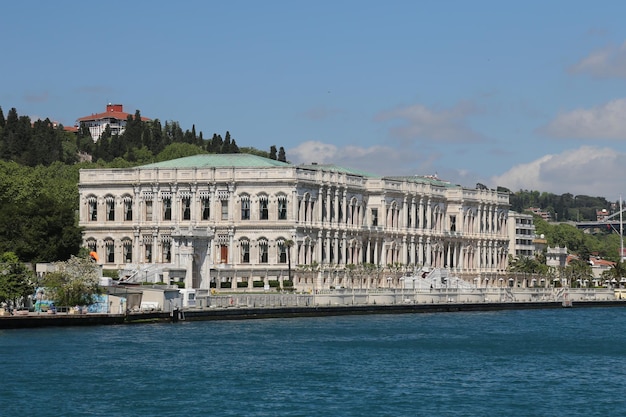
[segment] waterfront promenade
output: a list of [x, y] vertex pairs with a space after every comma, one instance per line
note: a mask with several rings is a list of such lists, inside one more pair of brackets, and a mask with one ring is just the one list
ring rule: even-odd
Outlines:
[[569, 307], [579, 308], [592, 307], [626, 306], [626, 298], [616, 297], [614, 290], [604, 288], [590, 289], [550, 288], [492, 288], [444, 289], [428, 290], [378, 290], [374, 291], [342, 290], [322, 291], [310, 294], [274, 293], [221, 293], [198, 299], [196, 306], [170, 311], [140, 311], [123, 314], [60, 314], [31, 313], [9, 316], [0, 316], [0, 329], [32, 328], [54, 326], [78, 326], [210, 320], [230, 320], [347, 315], [393, 314], [534, 309], [547, 309]]

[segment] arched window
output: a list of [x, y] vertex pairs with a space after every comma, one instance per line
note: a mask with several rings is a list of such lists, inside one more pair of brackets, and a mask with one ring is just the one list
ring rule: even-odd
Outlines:
[[248, 239], [241, 239], [240, 241], [240, 245], [241, 263], [245, 263], [246, 264], [250, 263], [250, 243]]
[[123, 241], [122, 239], [123, 254], [123, 258], [125, 263], [132, 263], [132, 241], [129, 239], [124, 239]]
[[281, 238], [277, 240], [277, 253], [278, 263], [287, 263], [287, 248], [284, 239]]
[[123, 200], [124, 202], [124, 220], [127, 221], [132, 221], [133, 219], [133, 209], [132, 211], [133, 206], [133, 202], [132, 197], [128, 196], [124, 196]]
[[244, 194], [240, 196], [241, 202], [241, 220], [249, 220], [250, 218], [250, 199], [249, 195], [245, 194]]
[[200, 196], [202, 211], [202, 220], [209, 220], [210, 218], [210, 194], [206, 191], [202, 191], [200, 192]]
[[96, 252], [96, 241], [93, 239], [88, 239], [86, 242], [86, 246], [89, 252]]
[[89, 221], [97, 221], [97, 198], [93, 195], [88, 197], [88, 217]]
[[269, 218], [268, 196], [264, 194], [260, 195], [259, 196], [259, 219], [262, 220], [268, 220]]
[[110, 239], [106, 239], [108, 240], [105, 240], [105, 250], [106, 262], [109, 263], [115, 263], [114, 240]]
[[287, 197], [288, 196], [280, 194], [282, 195], [278, 195], [278, 220], [286, 220], [287, 218]]
[[168, 192], [162, 194], [163, 214], [163, 220], [171, 220], [172, 218], [172, 205], [171, 194]]
[[142, 239], [144, 246], [144, 262], [149, 263], [153, 262], [152, 261], [152, 252], [153, 248], [152, 241], [152, 236], [150, 235], [143, 235]]
[[171, 262], [171, 236], [163, 236], [161, 237], [162, 257], [162, 262], [169, 263]]
[[112, 196], [108, 196], [105, 198], [106, 204], [106, 217], [107, 221], [114, 221], [115, 219], [115, 198]]
[[181, 200], [182, 220], [190, 220], [191, 218], [191, 199], [190, 195], [186, 194], [182, 196]]
[[261, 238], [258, 242], [259, 252], [259, 263], [268, 263], [268, 242], [265, 238]]

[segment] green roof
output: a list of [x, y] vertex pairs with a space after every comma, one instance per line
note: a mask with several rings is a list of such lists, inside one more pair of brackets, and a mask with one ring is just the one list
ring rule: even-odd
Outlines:
[[343, 173], [351, 175], [355, 175], [367, 177], [380, 177], [377, 175], [364, 171], [348, 168], [332, 164], [303, 164], [297, 166], [299, 167], [309, 169], [325, 171], [329, 171]]
[[138, 169], [169, 168], [205, 168], [220, 167], [255, 168], [274, 167], [291, 166], [290, 164], [283, 162], [250, 154], [242, 153], [234, 154], [201, 154], [139, 166]]
[[430, 184], [436, 186], [451, 188], [457, 188], [461, 185], [451, 183], [447, 181], [441, 180], [433, 176], [420, 176], [416, 175], [414, 176], [388, 176], [384, 178], [409, 182], [417, 183]]

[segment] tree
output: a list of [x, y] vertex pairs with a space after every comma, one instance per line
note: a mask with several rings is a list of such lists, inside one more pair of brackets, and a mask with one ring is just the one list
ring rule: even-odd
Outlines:
[[93, 304], [95, 296], [101, 293], [99, 285], [100, 271], [100, 267], [88, 257], [81, 257], [71, 256], [69, 260], [55, 263], [56, 271], [48, 274], [45, 277], [43, 283], [46, 288], [46, 292], [55, 303], [62, 306], [87, 305]]
[[230, 153], [231, 139], [229, 131], [227, 131], [225, 135], [223, 143], [221, 148], [220, 153], [225, 154], [226, 154]]
[[283, 162], [287, 162], [286, 155], [284, 148], [284, 147], [281, 146], [279, 149], [277, 160]]
[[277, 149], [275, 145], [272, 145], [270, 148], [270, 153], [269, 158], [275, 160], [277, 159]]
[[155, 161], [164, 161], [178, 158], [200, 154], [206, 154], [206, 151], [196, 145], [184, 143], [174, 143], [169, 145], [161, 152], [155, 157]]
[[222, 147], [223, 141], [222, 136], [214, 133], [212, 139], [208, 142], [207, 147], [207, 151], [211, 153], [220, 153]]
[[617, 262], [612, 266], [610, 270], [604, 271], [602, 274], [603, 278], [611, 282], [615, 281], [620, 283], [622, 278], [626, 277], [626, 262]]
[[23, 300], [32, 295], [35, 287], [33, 282], [34, 274], [19, 259], [15, 253], [11, 252], [4, 252], [0, 258], [1, 265], [0, 270], [0, 302], [4, 302], [16, 307], [24, 304]]
[[588, 262], [580, 259], [574, 259], [570, 261], [570, 263], [565, 269], [565, 273], [570, 283], [570, 287], [579, 286], [585, 282], [589, 282], [589, 281], [593, 276], [592, 272], [591, 267]]

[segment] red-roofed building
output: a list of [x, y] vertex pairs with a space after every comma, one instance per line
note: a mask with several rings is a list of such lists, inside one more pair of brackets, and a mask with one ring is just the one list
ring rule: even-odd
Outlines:
[[[107, 125], [110, 127], [111, 133], [113, 135], [119, 135], [123, 133], [125, 129], [127, 117], [132, 114], [123, 111], [123, 104], [109, 104], [106, 107], [106, 111], [102, 113], [94, 114], [77, 119], [78, 124], [84, 123], [89, 128], [92, 138], [96, 141], [100, 138]], [[141, 121], [149, 121], [149, 118], [141, 117]]]

